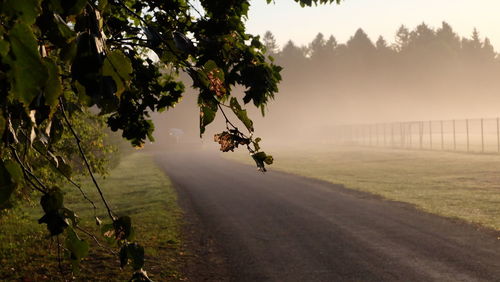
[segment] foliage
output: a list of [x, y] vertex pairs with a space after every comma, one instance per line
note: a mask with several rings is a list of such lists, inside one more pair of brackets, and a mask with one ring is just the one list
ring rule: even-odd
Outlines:
[[[100, 178], [100, 182], [116, 213], [129, 215], [133, 219], [137, 242], [144, 247], [146, 264], [149, 276], [156, 281], [181, 281], [185, 278], [181, 272], [184, 265], [190, 264], [192, 258], [185, 246], [187, 243], [181, 235], [182, 223], [182, 211], [178, 205], [175, 191], [172, 184], [155, 162], [152, 155], [136, 151], [125, 155], [118, 166], [110, 170], [105, 179]], [[71, 280], [71, 262], [67, 256], [67, 263], [61, 264], [63, 278], [59, 272], [57, 242], [57, 236], [47, 240], [45, 226], [38, 225], [36, 221], [43, 213], [36, 203], [29, 204], [23, 201], [13, 209], [6, 210], [7, 214], [0, 218], [0, 277], [0, 281], [54, 281]], [[94, 217], [96, 213], [91, 205], [81, 199], [81, 193], [70, 185], [63, 185], [61, 188], [64, 194], [64, 204], [79, 215], [78, 236], [90, 245], [88, 256], [82, 259], [76, 281], [100, 281], [104, 280], [121, 281], [129, 281], [131, 266], [125, 266], [122, 271], [118, 262], [118, 257], [107, 247], [99, 233], [99, 226], [96, 226]], [[90, 199], [98, 199], [98, 192], [93, 189], [91, 178], [76, 175], [75, 180], [80, 183]], [[59, 251], [61, 257], [66, 258], [64, 238], [60, 238], [61, 247]], [[98, 218], [104, 218], [106, 214], [105, 209], [97, 209]], [[97, 241], [92, 238], [93, 233]], [[101, 207], [97, 201], [96, 206]]]
[[[143, 269], [142, 248], [133, 242], [133, 228], [129, 216], [116, 216], [105, 198], [93, 173], [101, 167], [98, 154], [90, 154], [92, 141], [83, 139], [92, 136], [85, 128], [83, 116], [92, 119], [90, 110], [99, 112], [100, 117], [107, 117], [107, 125], [114, 131], [121, 130], [124, 137], [140, 148], [147, 138], [152, 141], [153, 123], [149, 116], [150, 112], [163, 111], [172, 107], [181, 99], [184, 87], [176, 75], [181, 71], [187, 72], [193, 80], [193, 87], [199, 91], [198, 104], [200, 108], [200, 134], [212, 122], [218, 112], [224, 114], [229, 135], [221, 145], [229, 143], [246, 145], [261, 170], [265, 170], [264, 164], [272, 164], [272, 158], [261, 152], [257, 139], [253, 139], [253, 124], [238, 100], [263, 109], [277, 91], [281, 68], [268, 61], [264, 55], [265, 47], [256, 36], [246, 34], [244, 21], [248, 15], [249, 1], [213, 1], [201, 0], [195, 8], [194, 1], [174, 0], [165, 1], [113, 0], [31, 0], [23, 1], [5, 0], [0, 3], [0, 133], [0, 173], [2, 177], [0, 205], [6, 205], [21, 186], [32, 188], [40, 193], [44, 215], [38, 222], [46, 224], [51, 236], [65, 235], [64, 246], [76, 271], [79, 261], [88, 253], [88, 244], [79, 237], [77, 215], [64, 205], [64, 196], [53, 178], [57, 172], [77, 188], [81, 189], [71, 178], [71, 170], [76, 166], [69, 161], [79, 154], [83, 164], [79, 167], [87, 170], [106, 208], [110, 223], [102, 225], [103, 236], [121, 249], [122, 263], [131, 262], [135, 271], [132, 281], [149, 280]], [[230, 108], [249, 133], [245, 135], [231, 122], [224, 111], [224, 107]], [[36, 158], [40, 159], [55, 170], [43, 177]], [[335, 2], [332, 0], [294, 0], [303, 6]], [[232, 97], [231, 91], [238, 84], [246, 90], [243, 97]], [[69, 147], [62, 138], [66, 135], [74, 139], [75, 143]], [[157, 56], [159, 62], [153, 61], [152, 56]], [[82, 191], [83, 197], [93, 204]], [[83, 125], [80, 132], [77, 123]]]

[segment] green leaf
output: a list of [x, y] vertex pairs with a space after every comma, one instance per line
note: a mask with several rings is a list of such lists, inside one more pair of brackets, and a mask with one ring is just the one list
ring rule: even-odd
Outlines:
[[132, 243], [127, 245], [127, 248], [128, 254], [132, 262], [132, 268], [135, 270], [139, 270], [143, 267], [144, 263], [144, 248], [138, 244], [136, 243]]
[[122, 52], [118, 50], [113, 51], [108, 53], [104, 61], [103, 70], [103, 76], [111, 76], [115, 82], [117, 87], [116, 95], [119, 96], [126, 90], [131, 79], [131, 75], [133, 68], [129, 58]]
[[272, 165], [274, 161], [273, 157], [271, 155], [267, 155], [265, 159], [264, 158], [264, 162], [268, 165]]
[[121, 216], [113, 222], [114, 231], [115, 233], [115, 237], [117, 241], [128, 240], [132, 238], [133, 234], [133, 230], [131, 220], [132, 219], [128, 216]]
[[214, 118], [215, 119], [218, 108], [216, 103], [212, 101], [208, 100], [207, 102], [203, 102], [199, 104], [200, 110], [200, 136], [205, 132], [206, 126], [213, 122]]
[[56, 26], [57, 31], [59, 35], [59, 37], [63, 38], [67, 42], [71, 41], [76, 35], [76, 33], [69, 27], [61, 16], [55, 13], [53, 15], [54, 19], [53, 19]]
[[11, 160], [6, 160], [4, 163], [5, 167], [9, 173], [10, 175], [11, 180], [16, 183], [21, 183], [23, 180], [24, 176], [23, 171], [21, 167], [18, 163]]
[[60, 189], [59, 188], [55, 188], [48, 193], [43, 195], [41, 199], [40, 203], [43, 209], [46, 214], [53, 212], [56, 212], [63, 207], [63, 195]]
[[37, 41], [30, 27], [24, 23], [18, 23], [10, 30], [9, 34], [11, 49], [14, 56], [9, 63], [12, 68], [11, 72], [12, 80], [12, 93], [14, 97], [25, 103], [26, 106], [30, 104], [33, 99], [40, 93], [42, 87], [48, 79], [48, 72], [46, 67], [42, 61], [37, 49]]
[[252, 157], [256, 163], [257, 166], [260, 171], [265, 172], [267, 171], [265, 167], [265, 164], [271, 165], [273, 162], [273, 157], [269, 155], [268, 155], [264, 152], [259, 152], [252, 154]]
[[9, 42], [3, 39], [1, 40], [0, 41], [0, 55], [3, 57], [7, 56], [8, 53], [10, 49], [10, 45]]
[[204, 64], [204, 68], [205, 74], [209, 75], [207, 74], [211, 72], [213, 72], [211, 73], [222, 82], [224, 82], [224, 73], [217, 65], [213, 60], [209, 60]]
[[44, 94], [45, 100], [45, 104], [53, 108], [58, 104], [58, 100], [63, 91], [61, 78], [60, 77], [60, 69], [54, 61], [49, 58], [44, 58], [43, 60], [46, 67], [48, 71], [48, 78], [45, 85], [45, 89]]
[[76, 226], [78, 223], [78, 217], [75, 212], [64, 207], [58, 211], [60, 215], [64, 218], [69, 220], [72, 224], [74, 226]]
[[253, 121], [248, 118], [248, 116], [247, 111], [242, 109], [242, 108], [235, 97], [232, 97], [230, 101], [230, 106], [231, 108], [234, 113], [250, 132], [254, 132]]
[[104, 11], [105, 9], [108, 5], [108, 0], [99, 0], [98, 2], [97, 9], [100, 11]]
[[68, 228], [65, 241], [65, 246], [70, 253], [70, 257], [72, 264], [74, 270], [78, 269], [78, 266], [82, 258], [87, 257], [89, 250], [89, 244], [84, 240], [79, 238], [73, 228]]
[[125, 245], [120, 248], [119, 256], [120, 262], [120, 266], [121, 268], [125, 267], [128, 263], [128, 250], [127, 245]]
[[[64, 126], [59, 118], [55, 117], [53, 117], [51, 121], [50, 128], [49, 140], [49, 144], [54, 144], [58, 142], [62, 137], [62, 135], [64, 131]], [[60, 161], [57, 161], [57, 165], [59, 162]]]
[[210, 72], [211, 71], [218, 69], [218, 67], [216, 63], [212, 60], [208, 60], [204, 65], [204, 69], [206, 73]]
[[104, 237], [107, 243], [111, 245], [115, 245], [116, 243], [115, 229], [113, 224], [103, 224], [100, 229], [101, 233]]
[[42, 0], [3, 0], [1, 6], [1, 13], [14, 18], [18, 17], [24, 22], [28, 25], [34, 24], [37, 17], [41, 11], [40, 4]]
[[50, 10], [58, 13], [62, 14], [64, 11], [62, 7], [61, 1], [65, 1], [63, 0], [49, 0], [48, 5], [50, 6], [48, 6]]
[[61, 4], [65, 11], [66, 15], [77, 15], [81, 13], [83, 9], [86, 5], [87, 4], [87, 0], [60, 0], [61, 2]]
[[41, 16], [37, 22], [42, 31], [50, 42], [60, 48], [64, 48], [76, 37], [76, 33], [69, 27], [61, 16], [55, 12], [52, 13], [48, 12]]
[[259, 137], [258, 137], [251, 143], [253, 143], [255, 150], [255, 151], [259, 151], [260, 150], [260, 146], [259, 143], [261, 142], [261, 138]]
[[7, 163], [0, 160], [0, 209], [4, 207], [4, 206], [10, 199], [11, 195], [15, 189], [16, 188], [16, 184], [13, 180], [10, 173], [8, 168], [7, 168], [6, 164]]
[[0, 137], [3, 136], [3, 132], [4, 133], [7, 126], [7, 122], [3, 115], [3, 111], [1, 109], [0, 111]]
[[65, 218], [58, 213], [58, 211], [53, 211], [46, 213], [43, 217], [38, 220], [39, 224], [45, 223], [46, 224], [51, 236], [55, 236], [60, 234], [63, 233], [64, 229], [68, 227], [68, 223], [66, 222]]
[[59, 156], [57, 156], [57, 166], [59, 171], [65, 176], [69, 178], [71, 177], [72, 173], [72, 167], [66, 163], [66, 162], [63, 157]]
[[72, 61], [75, 57], [77, 53], [77, 47], [76, 40], [72, 40], [61, 49], [59, 56], [64, 62], [68, 62]]

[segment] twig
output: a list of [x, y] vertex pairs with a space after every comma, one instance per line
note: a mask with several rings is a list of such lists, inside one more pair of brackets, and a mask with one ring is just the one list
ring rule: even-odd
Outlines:
[[[139, 15], [129, 8], [122, 0], [118, 0], [119, 4], [140, 21], [146, 27], [151, 29], [150, 24]], [[167, 43], [165, 43], [165, 45], [174, 56], [181, 62], [187, 62], [187, 60], [185, 60], [181, 57], [180, 57], [176, 51], [172, 49], [172, 47]], [[193, 69], [190, 65], [186, 65], [185, 68], [189, 70]], [[163, 41], [167, 41], [163, 38], [162, 34], [158, 33], [158, 34], [162, 40]], [[146, 47], [156, 52], [151, 46]], [[178, 22], [176, 18], [174, 16], [173, 18]]]
[[197, 10], [199, 9], [195, 9], [197, 8], [189, 2], [187, 2], [188, 5], [196, 12], [197, 12], [200, 17], [200, 18], [204, 18], [204, 16]]
[[126, 5], [123, 1], [119, 0], [117, 2], [130, 13], [132, 14], [140, 21], [145, 25], [148, 26], [148, 23], [139, 15], [132, 10], [127, 6]]
[[57, 235], [57, 255], [59, 271], [63, 278], [65, 277], [64, 271], [62, 266], [61, 249], [59, 237], [59, 235]]
[[81, 141], [71, 124], [65, 111], [62, 97], [59, 98], [60, 104], [60, 106], [63, 117], [76, 141], [80, 154], [84, 162], [93, 182], [97, 190], [100, 195], [101, 199], [105, 206], [107, 210], [107, 212], [112, 221], [115, 221], [115, 218], [112, 213], [111, 209], [108, 204], [98, 183], [93, 173], [88, 160], [81, 146]]
[[[37, 190], [44, 194], [47, 194], [47, 187], [24, 165], [19, 156], [15, 148], [11, 145], [10, 146], [10, 147], [14, 156], [16, 160], [20, 165], [23, 171], [26, 180]], [[34, 183], [30, 178], [30, 177], [35, 179], [35, 181], [40, 185], [39, 186]]]
[[37, 152], [42, 156], [65, 178], [74, 186], [79, 190], [82, 195], [93, 207], [94, 213], [94, 217], [96, 214], [97, 208], [95, 204], [87, 195], [83, 190], [80, 185], [75, 182], [69, 177], [63, 173], [61, 169], [53, 163], [47, 155], [42, 153], [36, 146], [33, 146], [36, 152]]
[[104, 249], [105, 249], [114, 255], [117, 255], [117, 253], [110, 248], [103, 245], [102, 245], [94, 235], [88, 231], [78, 226], [76, 226], [76, 230], [77, 229], [81, 231], [88, 236], [94, 240], [98, 246]]

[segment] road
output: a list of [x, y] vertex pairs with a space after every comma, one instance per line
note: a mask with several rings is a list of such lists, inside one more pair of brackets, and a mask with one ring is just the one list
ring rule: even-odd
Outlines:
[[173, 181], [181, 196], [188, 201], [208, 232], [213, 234], [227, 260], [231, 281], [500, 281], [500, 242], [498, 233], [478, 228], [471, 225], [421, 212], [408, 205], [384, 200], [374, 196], [346, 189], [341, 186], [279, 172], [258, 173], [254, 168], [222, 159], [215, 154], [203, 153], [157, 153], [157, 161]]

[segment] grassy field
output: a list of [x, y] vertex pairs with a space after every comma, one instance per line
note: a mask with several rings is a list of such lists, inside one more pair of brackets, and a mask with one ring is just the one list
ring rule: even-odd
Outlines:
[[[105, 195], [111, 204], [113, 210], [119, 215], [128, 215], [132, 217], [136, 235], [136, 240], [146, 248], [146, 261], [145, 268], [152, 279], [159, 281], [174, 281], [183, 280], [180, 268], [183, 263], [183, 244], [181, 236], [181, 211], [177, 204], [176, 195], [168, 179], [156, 166], [149, 155], [141, 153], [134, 153], [123, 158], [122, 162], [115, 168], [107, 178], [101, 181]], [[41, 216], [41, 208], [36, 204], [12, 210], [9, 215], [0, 219], [0, 281], [56, 281], [61, 278], [58, 270], [56, 241], [44, 239], [47, 233], [44, 226], [35, 223]], [[82, 238], [92, 243], [91, 255], [81, 263], [81, 271], [77, 276], [77, 281], [128, 281], [132, 272], [130, 267], [121, 272], [117, 257], [93, 243], [91, 239], [83, 234]], [[75, 210], [82, 220], [81, 225], [95, 234], [99, 234], [96, 227], [93, 210], [88, 202], [83, 202], [78, 191], [68, 185], [65, 189], [65, 201], [68, 208]], [[98, 203], [98, 196], [90, 182], [86, 180], [81, 182], [85, 190], [94, 201]], [[98, 216], [102, 219], [107, 218], [101, 208]]]
[[[454, 153], [448, 152], [399, 150], [355, 147], [341, 147], [318, 145], [310, 145], [301, 147], [277, 148], [265, 148], [275, 157], [275, 162], [270, 169], [280, 170], [344, 185], [346, 188], [364, 191], [382, 196], [387, 199], [414, 204], [418, 209], [448, 217], [457, 218], [493, 229], [500, 230], [500, 155]], [[223, 154], [227, 158], [252, 163], [247, 154]]]

